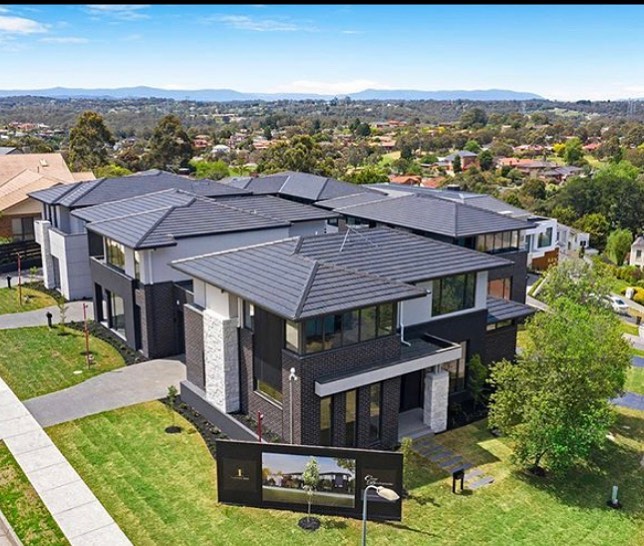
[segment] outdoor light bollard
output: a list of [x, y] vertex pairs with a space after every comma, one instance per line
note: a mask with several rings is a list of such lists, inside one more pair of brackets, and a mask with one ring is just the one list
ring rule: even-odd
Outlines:
[[7, 284], [7, 286], [10, 290], [11, 288], [11, 281], [12, 277], [11, 276], [7, 276], [6, 278]]
[[51, 312], [47, 312], [46, 315], [48, 328], [52, 329], [52, 320], [53, 316]]
[[612, 488], [611, 498], [607, 501], [607, 505], [613, 508], [618, 509], [622, 507], [622, 504], [619, 502], [618, 497], [618, 485], [613, 485]]

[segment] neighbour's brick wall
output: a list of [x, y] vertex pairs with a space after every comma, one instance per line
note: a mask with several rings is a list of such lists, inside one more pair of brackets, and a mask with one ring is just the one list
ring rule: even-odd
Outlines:
[[513, 360], [515, 357], [516, 347], [517, 325], [510, 326], [487, 332], [485, 343], [485, 350], [482, 356], [484, 364], [489, 364], [504, 359]]
[[12, 221], [12, 217], [4, 216], [0, 215], [0, 237], [12, 239], [13, 238]]
[[205, 391], [204, 368], [204, 348], [203, 325], [203, 318], [201, 312], [195, 308], [187, 305], [184, 306], [185, 326], [185, 356], [187, 372], [187, 380], [201, 389]]
[[399, 376], [387, 380], [383, 382], [381, 427], [382, 427], [381, 438], [381, 446], [388, 449], [395, 447], [398, 443], [398, 424], [400, 401], [401, 377]]

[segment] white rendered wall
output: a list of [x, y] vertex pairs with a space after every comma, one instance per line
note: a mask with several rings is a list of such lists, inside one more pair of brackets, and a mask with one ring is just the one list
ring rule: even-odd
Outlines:
[[51, 255], [59, 259], [60, 273], [60, 291], [66, 299], [73, 300], [92, 297], [92, 282], [89, 263], [89, 252], [87, 235], [83, 233], [70, 235], [61, 233], [58, 229], [50, 229], [49, 234]]
[[425, 385], [423, 415], [423, 422], [431, 428], [434, 433], [444, 432], [447, 428], [449, 388], [449, 372], [440, 369], [436, 373], [426, 369], [425, 376]]

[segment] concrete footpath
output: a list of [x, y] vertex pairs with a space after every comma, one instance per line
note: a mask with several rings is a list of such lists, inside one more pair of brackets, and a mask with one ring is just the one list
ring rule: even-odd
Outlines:
[[72, 546], [124, 546], [131, 545], [130, 541], [30, 413], [0, 377], [0, 438], [7, 446], [67, 539]]
[[[47, 320], [46, 313], [50, 311], [53, 316], [52, 321], [54, 325], [60, 323], [60, 314], [57, 306], [52, 306], [32, 311], [0, 315], [0, 329], [9, 329], [25, 327], [43, 326], [47, 326]], [[67, 304], [66, 322], [83, 321], [83, 303], [87, 304], [87, 319], [93, 319], [93, 302], [74, 301]]]
[[135, 404], [156, 400], [167, 396], [168, 386], [173, 385], [179, 390], [179, 385], [186, 377], [186, 367], [179, 359], [158, 359], [132, 365], [101, 374], [79, 384], [65, 389], [28, 400], [24, 404], [41, 426], [46, 427], [84, 417], [90, 415]]
[[17, 536], [8, 522], [4, 516], [4, 515], [0, 510], [0, 546], [23, 546], [23, 544]]

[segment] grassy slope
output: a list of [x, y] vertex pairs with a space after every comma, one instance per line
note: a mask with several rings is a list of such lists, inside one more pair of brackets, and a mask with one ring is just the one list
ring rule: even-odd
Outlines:
[[19, 300], [19, 291], [16, 285], [17, 280], [14, 279], [12, 289], [4, 288], [0, 288], [0, 315], [4, 314], [17, 313], [35, 310], [56, 305], [55, 300], [49, 295], [39, 291], [22, 286], [22, 294], [23, 302], [21, 306]]
[[[436, 467], [417, 457], [412, 464], [411, 490], [413, 498], [403, 504], [403, 522], [385, 524], [369, 523], [369, 545], [457, 544], [461, 545], [504, 544], [557, 545], [561, 544], [632, 545], [644, 543], [644, 495], [644, 475], [638, 465], [644, 445], [644, 413], [619, 409], [620, 420], [613, 430], [616, 440], [597, 459], [597, 468], [575, 471], [566, 479], [528, 477], [514, 470], [508, 462], [510, 451], [506, 440], [492, 437], [481, 423], [436, 436], [438, 441], [453, 448], [496, 478], [495, 484], [468, 495], [453, 495], [450, 491], [450, 479]], [[163, 430], [170, 420], [166, 408], [155, 402], [106, 413], [50, 428], [48, 432], [136, 545], [177, 544], [251, 545], [258, 544], [358, 544], [360, 534], [360, 521], [322, 516], [322, 529], [309, 535], [295, 526], [301, 514], [220, 505], [216, 503], [215, 466], [198, 434], [166, 435]], [[622, 511], [609, 510], [605, 505], [612, 483], [620, 485], [620, 497], [625, 506]]]
[[644, 395], [644, 368], [633, 367], [629, 370], [626, 383], [624, 387], [626, 391], [634, 392], [639, 394]]
[[69, 545], [62, 533], [4, 443], [0, 441], [0, 509], [11, 524], [14, 530], [25, 546], [60, 546]]
[[[34, 327], [6, 330], [0, 330], [0, 375], [20, 399], [27, 399], [62, 389], [81, 382], [100, 373], [123, 366], [125, 362], [115, 349], [102, 340], [90, 337], [90, 350], [94, 355], [95, 362], [89, 371], [86, 366], [84, 353], [85, 349], [84, 334], [75, 330], [67, 329], [67, 335], [59, 335], [60, 330], [56, 328], [50, 330], [46, 327]], [[74, 370], [82, 370], [81, 374], [74, 374]]]

